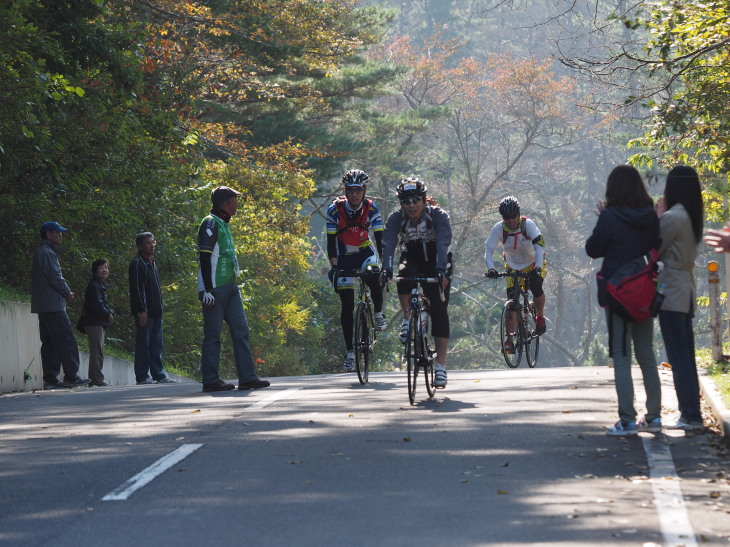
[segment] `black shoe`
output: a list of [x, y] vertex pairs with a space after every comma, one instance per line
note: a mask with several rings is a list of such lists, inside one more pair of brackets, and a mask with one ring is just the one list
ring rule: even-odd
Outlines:
[[156, 381], [157, 384], [168, 384], [177, 383], [177, 381], [168, 377], [166, 377]]
[[144, 379], [145, 380], [135, 382], [138, 385], [149, 385], [157, 383], [151, 378], [148, 377]]
[[107, 387], [110, 385], [105, 382], [101, 381], [103, 382], [91, 382], [90, 384], [90, 388], [91, 386], [102, 387]]
[[203, 384], [203, 392], [210, 392], [227, 391], [232, 390], [236, 387], [233, 384], [227, 383], [221, 380], [217, 382], [212, 384]]
[[64, 379], [63, 383], [65, 387], [71, 387], [88, 386], [91, 380], [77, 376], [76, 378], [70, 380]]
[[269, 381], [258, 379], [243, 383], [239, 383], [238, 388], [239, 390], [258, 389], [267, 387], [271, 386]]
[[44, 382], [43, 387], [44, 390], [60, 389], [64, 389], [68, 387], [64, 384], [64, 383], [57, 379], [56, 380], [55, 382]]

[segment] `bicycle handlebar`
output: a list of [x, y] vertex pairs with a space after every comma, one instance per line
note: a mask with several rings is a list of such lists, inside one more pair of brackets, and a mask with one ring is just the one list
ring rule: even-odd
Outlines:
[[361, 278], [370, 277], [376, 277], [381, 275], [381, 270], [367, 271], [363, 271], [355, 269], [351, 270], [345, 270], [337, 269], [337, 277], [363, 277]]
[[[530, 274], [528, 272], [514, 271], [509, 272], [498, 272], [496, 277], [493, 278], [515, 277], [528, 278]], [[484, 274], [489, 278], [488, 273]]]

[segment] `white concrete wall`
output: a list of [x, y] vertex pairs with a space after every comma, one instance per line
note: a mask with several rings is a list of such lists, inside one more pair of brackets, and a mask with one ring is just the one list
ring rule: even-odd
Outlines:
[[[40, 355], [40, 342], [37, 315], [30, 313], [30, 304], [0, 301], [0, 393], [19, 391], [29, 391], [43, 388], [43, 379]], [[103, 370], [106, 382], [111, 385], [135, 385], [135, 379], [132, 362], [106, 355], [104, 361]], [[81, 351], [79, 376], [88, 377], [88, 354]], [[179, 381], [192, 382], [192, 380], [171, 374], [169, 376]], [[30, 374], [30, 379], [24, 380], [24, 373], [26, 369]]]
[[[40, 343], [37, 316], [30, 313], [30, 304], [0, 301], [0, 392], [25, 391], [42, 388], [43, 381], [40, 354]], [[24, 374], [27, 369], [31, 379], [25, 380]]]

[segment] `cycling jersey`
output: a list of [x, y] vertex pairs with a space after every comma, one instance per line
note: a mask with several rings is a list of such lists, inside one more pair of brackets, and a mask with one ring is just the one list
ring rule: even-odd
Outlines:
[[521, 222], [514, 230], [510, 230], [503, 221], [497, 222], [492, 229], [485, 243], [485, 261], [488, 269], [494, 269], [493, 254], [498, 244], [503, 244], [503, 256], [509, 267], [515, 270], [522, 270], [534, 264], [542, 266], [544, 261], [544, 242], [540, 231], [532, 219], [526, 218], [523, 227]]
[[370, 247], [374, 244], [369, 235], [370, 228], [373, 232], [382, 232], [384, 228], [380, 211], [376, 204], [372, 200], [364, 199], [357, 209], [352, 209], [346, 199], [341, 198], [334, 201], [328, 208], [326, 218], [326, 235], [336, 237], [337, 244], [336, 251], [337, 256], [356, 253], [365, 248]]

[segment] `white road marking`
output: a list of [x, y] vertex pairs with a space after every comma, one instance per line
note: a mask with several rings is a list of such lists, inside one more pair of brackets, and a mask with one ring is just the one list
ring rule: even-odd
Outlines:
[[171, 467], [184, 459], [195, 451], [203, 446], [203, 444], [184, 444], [177, 449], [165, 456], [161, 458], [151, 465], [125, 482], [108, 494], [102, 498], [102, 501], [126, 500], [135, 492], [150, 482], [155, 478]]
[[642, 436], [642, 441], [648, 462], [652, 487], [663, 539], [662, 545], [673, 546], [697, 547], [695, 534], [686, 507], [681, 489], [681, 483], [676, 471], [669, 446], [663, 433], [649, 436]]
[[[125, 482], [108, 494], [102, 498], [102, 501], [111, 501], [126, 500], [135, 492], [163, 473], [171, 467], [184, 459], [195, 451], [203, 446], [203, 444], [185, 444], [174, 451], [163, 457], [142, 471]], [[245, 409], [247, 410], [255, 410], [264, 408], [270, 404], [303, 388], [289, 388], [285, 390], [278, 391]]]
[[289, 388], [282, 391], [278, 391], [274, 393], [268, 397], [246, 408], [246, 410], [256, 410], [261, 409], [278, 400], [288, 395], [301, 389], [301, 386], [296, 388]]

